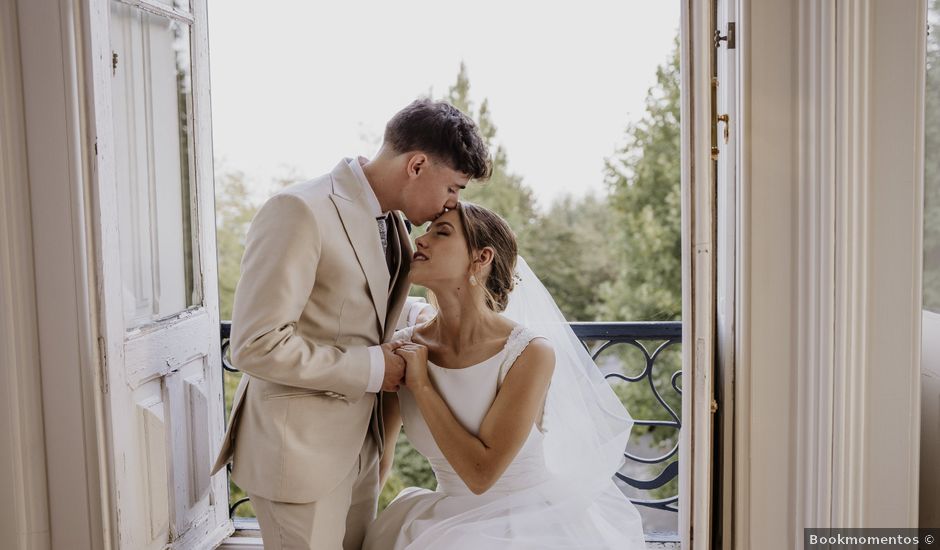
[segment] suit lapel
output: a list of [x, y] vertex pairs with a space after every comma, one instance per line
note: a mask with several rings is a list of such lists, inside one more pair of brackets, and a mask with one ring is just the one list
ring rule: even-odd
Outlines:
[[384, 337], [386, 341], [390, 339], [396, 327], [398, 317], [402, 309], [408, 293], [408, 276], [412, 259], [413, 250], [407, 229], [400, 215], [396, 212], [393, 217], [395, 221], [395, 230], [399, 259], [396, 271], [390, 283], [389, 304], [384, 326]]
[[397, 220], [398, 216], [396, 212], [392, 217], [391, 227], [389, 228], [388, 241], [389, 253], [391, 260], [391, 267], [389, 289], [390, 294], [394, 286], [402, 266], [402, 245], [400, 241]]
[[378, 233], [378, 227], [375, 219], [370, 215], [368, 206], [362, 194], [361, 186], [350, 168], [343, 160], [332, 172], [334, 193], [330, 196], [336, 207], [348, 237], [367, 280], [371, 296], [383, 333], [387, 314], [390, 278]]

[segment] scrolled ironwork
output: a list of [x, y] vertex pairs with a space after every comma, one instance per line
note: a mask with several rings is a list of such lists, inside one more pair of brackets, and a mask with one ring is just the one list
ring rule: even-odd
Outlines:
[[234, 518], [236, 509], [245, 503], [249, 502], [249, 497], [245, 497], [241, 498], [236, 501], [230, 506], [229, 511], [229, 516]]
[[[634, 322], [602, 323], [571, 323], [571, 327], [595, 361], [605, 352], [618, 345], [630, 346], [639, 350], [643, 356], [644, 364], [639, 374], [633, 375], [616, 372], [605, 374], [605, 378], [620, 380], [629, 383], [642, 383], [646, 380], [650, 393], [670, 418], [666, 420], [635, 419], [634, 424], [638, 426], [649, 426], [676, 429], [675, 442], [667, 453], [652, 457], [643, 457], [624, 450], [626, 461], [644, 465], [665, 464], [665, 468], [651, 480], [638, 479], [621, 472], [614, 474], [618, 480], [634, 488], [645, 491], [659, 489], [678, 477], [679, 467], [678, 461], [672, 459], [678, 454], [679, 434], [681, 427], [681, 416], [668, 404], [655, 384], [654, 371], [657, 360], [666, 349], [681, 344], [682, 336], [681, 322]], [[677, 512], [678, 498], [678, 494], [660, 499], [631, 498], [633, 504], [666, 511]], [[680, 397], [682, 392], [680, 383], [681, 369], [670, 375], [669, 385]], [[660, 342], [651, 353], [648, 342]], [[592, 350], [588, 342], [598, 342]]]
[[221, 356], [223, 369], [229, 372], [236, 373], [240, 372], [232, 365], [229, 358], [231, 327], [231, 321], [222, 321], [220, 324], [221, 348]]
[[[618, 471], [615, 476], [619, 481], [638, 490], [649, 491], [663, 487], [678, 476], [679, 468], [678, 460], [672, 460], [678, 452], [681, 417], [665, 400], [655, 385], [654, 374], [657, 359], [669, 347], [682, 343], [682, 322], [573, 322], [571, 327], [595, 361], [605, 352], [617, 345], [627, 345], [639, 349], [646, 363], [640, 373], [633, 376], [616, 372], [605, 374], [607, 379], [618, 379], [628, 383], [642, 383], [645, 379], [654, 398], [671, 419], [667, 420], [635, 419], [634, 425], [672, 428], [677, 431], [675, 443], [667, 453], [653, 457], [641, 457], [624, 450], [626, 460], [645, 465], [666, 464], [665, 468], [651, 480], [637, 479]], [[652, 499], [630, 498], [635, 505], [672, 512], [678, 512], [678, 494], [664, 498]], [[223, 321], [220, 325], [223, 369], [230, 372], [238, 373], [228, 358], [230, 347], [231, 321]], [[670, 376], [669, 386], [681, 397], [682, 389], [679, 383], [682, 373], [679, 369]], [[249, 501], [247, 497], [236, 500], [230, 507], [230, 516], [234, 516], [236, 509]], [[660, 342], [651, 353], [643, 342]], [[592, 351], [589, 342], [600, 342]]]

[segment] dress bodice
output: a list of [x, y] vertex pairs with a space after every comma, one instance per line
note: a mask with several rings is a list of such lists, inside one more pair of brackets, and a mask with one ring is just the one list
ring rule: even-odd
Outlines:
[[[502, 380], [528, 344], [536, 335], [524, 327], [515, 326], [503, 347], [496, 355], [472, 366], [456, 369], [441, 367], [428, 361], [428, 374], [435, 387], [462, 426], [474, 435], [478, 434], [483, 421], [495, 399]], [[436, 443], [418, 407], [413, 395], [405, 386], [398, 391], [405, 434], [416, 449], [427, 458], [437, 478], [439, 491], [454, 495], [471, 494], [470, 490], [451, 466]], [[487, 493], [504, 493], [520, 490], [540, 483], [547, 478], [543, 448], [543, 434], [537, 423], [533, 423], [529, 436], [509, 467]], [[413, 327], [399, 332], [394, 339], [411, 341]]]

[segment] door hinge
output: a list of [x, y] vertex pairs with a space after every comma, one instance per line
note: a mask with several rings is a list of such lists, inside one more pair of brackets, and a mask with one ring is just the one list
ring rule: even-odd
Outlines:
[[98, 346], [100, 366], [99, 374], [101, 390], [104, 395], [109, 393], [109, 380], [107, 364], [107, 357], [105, 339], [99, 335], [98, 340]]
[[718, 411], [718, 402], [714, 399], [712, 399], [710, 407], [710, 412], [714, 414]]
[[715, 29], [713, 37], [714, 42], [714, 46], [716, 49], [720, 47], [722, 41], [726, 41], [728, 49], [736, 49], [736, 26], [735, 22], [729, 22], [727, 25], [727, 34], [723, 36], [719, 29]]
[[710, 129], [711, 157], [713, 161], [718, 159], [719, 153], [717, 133], [717, 121], [714, 117], [717, 109], [717, 89], [719, 85], [719, 81], [714, 75], [711, 79], [711, 94], [712, 124]]
[[116, 75], [116, 71], [118, 64], [118, 59], [119, 57], [117, 52], [113, 51], [112, 52], [112, 76]]

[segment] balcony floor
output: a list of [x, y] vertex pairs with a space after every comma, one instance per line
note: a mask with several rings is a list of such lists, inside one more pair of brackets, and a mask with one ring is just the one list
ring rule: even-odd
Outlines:
[[[235, 523], [236, 531], [234, 535], [225, 540], [218, 548], [218, 550], [263, 550], [263, 546], [256, 520], [249, 518], [236, 518]], [[647, 550], [681, 550], [681, 544], [676, 540], [676, 536], [671, 534], [651, 534], [647, 540]]]

